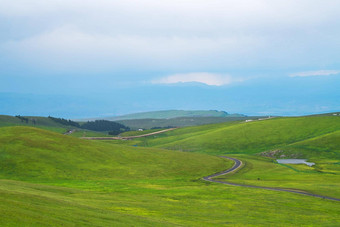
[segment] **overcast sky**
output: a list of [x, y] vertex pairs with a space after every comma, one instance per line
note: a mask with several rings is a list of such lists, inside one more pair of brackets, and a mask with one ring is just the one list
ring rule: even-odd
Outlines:
[[[340, 66], [340, 1], [336, 0], [171, 0], [13, 0], [0, 0], [0, 92], [25, 93], [69, 93], [87, 90], [93, 92], [110, 92], [110, 89], [123, 87], [127, 89], [146, 86], [150, 89], [154, 87], [167, 85], [180, 86], [185, 82], [195, 86], [200, 83], [213, 87], [224, 87], [225, 91], [231, 86], [242, 86], [242, 83], [250, 83], [259, 88], [265, 87], [265, 81], [287, 79], [286, 86], [294, 86], [294, 78], [301, 77], [308, 83], [311, 77], [319, 77], [339, 84]], [[331, 93], [328, 98], [333, 99], [339, 97], [339, 93]], [[332, 111], [340, 106], [331, 106]]]

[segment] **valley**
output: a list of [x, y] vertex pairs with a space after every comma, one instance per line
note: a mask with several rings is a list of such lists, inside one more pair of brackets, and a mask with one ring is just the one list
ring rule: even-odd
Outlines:
[[[0, 132], [0, 224], [10, 226], [18, 225], [33, 226], [59, 225], [70, 226], [76, 225], [89, 226], [113, 225], [118, 226], [136, 225], [141, 226], [179, 226], [276, 225], [310, 225], [335, 226], [340, 220], [338, 216], [340, 209], [340, 192], [339, 141], [340, 119], [336, 116], [306, 116], [302, 117], [284, 117], [249, 122], [237, 121], [180, 128], [156, 134], [152, 134], [163, 129], [124, 132], [122, 136], [138, 136], [151, 133], [151, 135], [125, 140], [85, 140], [80, 138], [84, 133], [83, 128], [68, 135], [62, 135], [70, 128], [45, 120], [43, 125], [23, 125], [9, 117], [2, 117]], [[304, 158], [315, 163], [313, 166], [276, 163], [276, 159], [281, 157], [290, 158]], [[219, 156], [227, 156], [243, 163], [235, 170], [223, 175], [216, 174], [234, 167], [234, 161]], [[103, 133], [88, 130], [85, 134], [101, 137]]]

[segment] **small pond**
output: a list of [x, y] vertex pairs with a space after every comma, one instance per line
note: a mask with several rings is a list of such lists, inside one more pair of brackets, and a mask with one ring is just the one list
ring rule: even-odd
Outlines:
[[307, 160], [305, 159], [277, 159], [277, 162], [281, 164], [305, 164], [309, 166], [312, 166], [316, 164], [314, 163], [305, 161]]

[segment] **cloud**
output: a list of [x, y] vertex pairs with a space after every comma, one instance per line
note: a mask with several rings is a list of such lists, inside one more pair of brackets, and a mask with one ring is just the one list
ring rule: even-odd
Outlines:
[[217, 60], [214, 62], [207, 59], [220, 56], [220, 52], [224, 50], [224, 55], [223, 59], [236, 57], [235, 52], [239, 50], [243, 54], [253, 50], [258, 42], [250, 38], [237, 36], [231, 37], [208, 37], [186, 36], [163, 36], [123, 34], [110, 34], [93, 33], [84, 31], [74, 26], [68, 25], [21, 40], [12, 40], [0, 45], [2, 50], [40, 67], [46, 65], [55, 69], [62, 68], [73, 68], [77, 69], [81, 68], [87, 70], [92, 67], [97, 68], [129, 68], [133, 67], [142, 68], [174, 68], [186, 65], [191, 62], [195, 62], [199, 66], [201, 65], [208, 66], [213, 64], [218, 65]]
[[244, 80], [240, 79], [235, 79], [228, 75], [218, 74], [203, 72], [195, 72], [193, 73], [174, 74], [166, 77], [165, 77], [151, 81], [154, 84], [168, 84], [185, 83], [196, 82], [201, 83], [212, 86], [219, 86], [226, 85], [230, 84], [234, 82], [240, 82]]
[[137, 71], [148, 70], [166, 72], [193, 72], [228, 71], [241, 69], [252, 70], [257, 67], [299, 67], [304, 64], [318, 67], [339, 64], [340, 54], [339, 37], [340, 1], [305, 0], [293, 1], [278, 0], [274, 1], [266, 0], [161, 0], [99, 0], [95, 1], [73, 0], [0, 0], [0, 17], [5, 22], [0, 24], [0, 59], [11, 55], [13, 61], [11, 65], [26, 64], [40, 70], [43, 64], [50, 72], [61, 69], [65, 71], [90, 70], [121, 71], [133, 69]]
[[301, 77], [318, 76], [324, 76], [335, 75], [340, 73], [340, 70], [319, 70], [317, 71], [309, 71], [293, 73], [288, 76], [293, 77]]

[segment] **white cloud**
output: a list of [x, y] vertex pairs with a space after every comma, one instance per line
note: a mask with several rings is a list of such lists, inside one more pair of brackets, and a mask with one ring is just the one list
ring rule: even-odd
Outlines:
[[228, 75], [219, 74], [203, 72], [195, 72], [193, 73], [174, 74], [166, 77], [165, 77], [151, 81], [152, 83], [157, 84], [172, 84], [181, 83], [196, 82], [201, 83], [212, 86], [218, 86], [227, 85], [233, 82], [240, 82], [243, 80], [241, 79], [235, 79]]
[[227, 71], [234, 68], [243, 68], [275, 66], [285, 67], [305, 65], [323, 66], [327, 67], [328, 63], [337, 64], [340, 57], [339, 39], [340, 1], [336, 0], [323, 1], [319, 0], [208, 0], [99, 0], [94, 1], [86, 0], [0, 0], [0, 18], [4, 19], [5, 23], [0, 23], [0, 48], [4, 46], [0, 53], [21, 60], [39, 68], [44, 61], [52, 70], [66, 66], [73, 69], [86, 68], [120, 70], [133, 69], [142, 71], [146, 68], [158, 71]]
[[316, 71], [309, 71], [293, 73], [288, 76], [293, 77], [301, 77], [318, 76], [324, 76], [335, 75], [340, 73], [340, 70], [318, 70]]
[[227, 58], [231, 59], [236, 57], [235, 51], [239, 51], [241, 56], [246, 53], [250, 53], [255, 48], [259, 48], [255, 44], [259, 42], [250, 38], [237, 36], [233, 37], [208, 37], [186, 36], [163, 36], [120, 34], [113, 35], [85, 32], [71, 25], [67, 25], [55, 29], [26, 39], [18, 40], [12, 40], [1, 45], [0, 46], [3, 50], [40, 67], [45, 63], [50, 67], [58, 68], [63, 67], [77, 68], [78, 66], [86, 70], [92, 67], [101, 67], [105, 68], [137, 66], [139, 68], [165, 68], [170, 66], [173, 68], [187, 64], [187, 61], [202, 61], [202, 65], [211, 65], [213, 62], [208, 60], [224, 51], [224, 60]]

